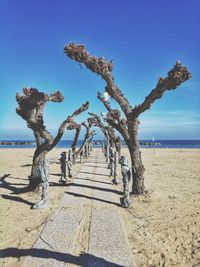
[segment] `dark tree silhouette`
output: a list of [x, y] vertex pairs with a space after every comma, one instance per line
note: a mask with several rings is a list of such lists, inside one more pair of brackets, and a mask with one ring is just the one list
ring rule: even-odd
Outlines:
[[181, 64], [178, 60], [174, 67], [170, 70], [165, 78], [161, 77], [156, 86], [149, 94], [142, 103], [133, 107], [130, 104], [128, 100], [117, 86], [112, 75], [113, 65], [112, 61], [108, 62], [102, 57], [98, 58], [88, 53], [83, 45], [78, 45], [71, 43], [63, 48], [67, 56], [76, 61], [84, 64], [89, 69], [102, 77], [106, 83], [105, 91], [118, 103], [126, 118], [121, 118], [120, 110], [111, 109], [110, 104], [102, 97], [99, 92], [98, 97], [101, 100], [108, 111], [107, 120], [110, 126], [111, 126], [118, 130], [123, 137], [128, 147], [131, 159], [132, 167], [132, 193], [136, 194], [140, 194], [144, 193], [144, 177], [143, 175], [145, 170], [141, 158], [141, 154], [139, 148], [138, 136], [139, 115], [150, 108], [155, 101], [160, 98], [168, 91], [176, 89], [183, 82], [191, 78], [191, 75], [187, 68], [181, 65]]
[[23, 88], [23, 96], [18, 93], [16, 95], [16, 99], [19, 105], [16, 109], [17, 114], [21, 116], [27, 123], [28, 128], [32, 129], [37, 143], [37, 147], [34, 154], [32, 167], [29, 185], [30, 189], [35, 189], [39, 185], [40, 181], [35, 177], [38, 177], [38, 166], [41, 166], [47, 153], [54, 148], [63, 135], [66, 127], [71, 123], [72, 123], [75, 117], [84, 111], [88, 109], [89, 102], [85, 103], [71, 115], [67, 117], [65, 121], [61, 124], [55, 137], [55, 138], [46, 130], [46, 126], [44, 125], [43, 116], [43, 111], [46, 103], [50, 101], [55, 102], [62, 102], [64, 99], [63, 95], [58, 91], [54, 93], [49, 95], [39, 91], [34, 88]]

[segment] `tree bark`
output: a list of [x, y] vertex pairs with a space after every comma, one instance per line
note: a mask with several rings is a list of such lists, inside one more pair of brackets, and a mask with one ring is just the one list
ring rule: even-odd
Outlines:
[[132, 178], [132, 192], [130, 193], [137, 194], [143, 194], [145, 189], [144, 182], [144, 175], [145, 169], [142, 162], [141, 155], [139, 148], [138, 131], [139, 121], [137, 118], [133, 120], [128, 120], [128, 128], [130, 139], [126, 140], [125, 140], [127, 144], [128, 147], [131, 160]]
[[77, 128], [76, 131], [72, 145], [71, 146], [73, 155], [76, 151], [76, 149], [79, 137], [81, 131], [81, 127], [79, 128]]
[[40, 185], [41, 181], [39, 177], [38, 176], [38, 168], [42, 165], [47, 154], [50, 150], [51, 149], [48, 149], [43, 146], [39, 146], [35, 151], [33, 158], [32, 164], [31, 175], [29, 177], [29, 187], [31, 190], [35, 190]]

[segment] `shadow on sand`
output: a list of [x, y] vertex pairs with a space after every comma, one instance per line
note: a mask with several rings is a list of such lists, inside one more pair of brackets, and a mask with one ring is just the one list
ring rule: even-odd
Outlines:
[[96, 175], [100, 176], [109, 177], [109, 175], [105, 174], [94, 173], [90, 172], [81, 171], [78, 173], [83, 173], [87, 174]]
[[[113, 193], [120, 195], [122, 195], [122, 192], [120, 191], [108, 188], [97, 187], [95, 186], [87, 185], [83, 184], [71, 183], [69, 182], [63, 185], [68, 186], [81, 187], [90, 189], [95, 190], [103, 191]], [[51, 181], [50, 186], [63, 186], [62, 184], [52, 182]]]
[[82, 178], [76, 177], [76, 179], [85, 180], [93, 182], [101, 183], [106, 184], [112, 185], [114, 183], [101, 181], [97, 180], [93, 180], [88, 178]]
[[[11, 177], [11, 174], [6, 174], [1, 177], [0, 178], [0, 188], [3, 188], [11, 191], [11, 193], [9, 194], [16, 195], [24, 193], [29, 192], [31, 191], [29, 187], [27, 186], [20, 188], [13, 185], [27, 185], [25, 184], [13, 184], [6, 181], [6, 177], [7, 179], [8, 177], [14, 179], [22, 179], [20, 178], [15, 178]], [[20, 197], [14, 196], [3, 194], [0, 196], [5, 199], [19, 202], [32, 206], [33, 204], [33, 203], [26, 200]]]
[[103, 199], [97, 198], [93, 196], [88, 196], [81, 194], [70, 192], [64, 192], [67, 194], [72, 195], [76, 197], [86, 198], [87, 199], [94, 200], [108, 204], [110, 204], [120, 207], [120, 204], [116, 203], [117, 202], [108, 201]]
[[[0, 188], [2, 188], [12, 191], [12, 194], [16, 194], [16, 195], [18, 194], [25, 193], [30, 191], [30, 187], [29, 189], [28, 185], [22, 188], [17, 187], [13, 186], [13, 184], [6, 181], [6, 179], [7, 177], [14, 178], [9, 176], [11, 176], [11, 174], [6, 174], [1, 177], [0, 178]], [[20, 179], [19, 177], [18, 179]]]
[[14, 196], [6, 195], [5, 194], [1, 195], [2, 198], [14, 201], [19, 202], [32, 206], [34, 203], [31, 202], [23, 199], [24, 198]]
[[75, 256], [68, 253], [64, 253], [42, 249], [30, 248], [32, 249], [30, 249], [6, 248], [8, 249], [4, 249], [0, 250], [0, 257], [3, 258], [9, 257], [16, 258], [30, 256], [34, 258], [49, 259], [53, 259], [58, 261], [59, 262], [70, 263], [78, 266], [89, 267], [93, 266], [102, 267], [124, 267], [121, 265], [117, 264], [107, 261], [102, 258], [86, 253], [83, 253], [79, 256]]
[[[84, 166], [89, 167], [95, 168], [94, 167], [96, 166], [94, 165], [84, 164]], [[107, 165], [105, 166], [98, 166], [98, 170], [99, 168], [103, 168], [107, 169]]]

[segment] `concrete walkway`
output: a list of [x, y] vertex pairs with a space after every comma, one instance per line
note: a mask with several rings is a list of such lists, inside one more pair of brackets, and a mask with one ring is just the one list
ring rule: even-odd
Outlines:
[[59, 208], [48, 222], [28, 255], [22, 259], [22, 266], [25, 267], [29, 266], [34, 267], [46, 266], [50, 267], [73, 266], [99, 267], [114, 266], [118, 267], [122, 266], [129, 267], [134, 267], [133, 261], [129, 250], [128, 241], [126, 237], [120, 212], [121, 207], [119, 207], [121, 192], [112, 184], [104, 157], [101, 151], [94, 149], [90, 156], [83, 165], [80, 171], [71, 184], [67, 188]]

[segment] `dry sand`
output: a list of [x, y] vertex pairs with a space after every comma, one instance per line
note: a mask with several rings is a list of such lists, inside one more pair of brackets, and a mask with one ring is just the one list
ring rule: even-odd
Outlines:
[[[142, 196], [132, 198], [132, 208], [119, 210], [124, 219], [125, 230], [128, 238], [130, 247], [136, 262], [139, 267], [175, 266], [186, 267], [200, 266], [200, 163], [200, 149], [154, 149], [142, 149], [142, 158], [146, 170], [145, 175], [145, 185], [148, 192]], [[30, 173], [33, 151], [33, 149], [0, 149], [0, 175], [3, 180], [0, 190], [0, 250], [11, 247], [26, 248], [31, 248], [49, 217], [55, 210], [64, 193], [68, 188], [64, 186], [57, 186], [59, 178], [60, 168], [58, 161], [60, 154], [63, 149], [55, 149], [49, 153], [49, 157], [52, 162], [50, 172], [50, 181], [52, 185], [49, 190], [49, 196], [51, 204], [48, 209], [36, 210], [29, 209], [31, 205], [40, 199], [40, 193], [22, 193], [18, 194], [18, 188], [22, 188], [28, 184], [27, 178]], [[0, 266], [17, 266], [17, 258], [2, 258], [0, 261]], [[75, 174], [80, 168], [80, 164], [77, 164], [73, 171]], [[128, 156], [127, 149], [123, 149], [122, 154]]]
[[[18, 194], [17, 189], [25, 187], [28, 183], [27, 177], [30, 175], [32, 160], [34, 149], [21, 149], [16, 148], [6, 149], [2, 148], [0, 151], [0, 176], [4, 182], [0, 184], [0, 231], [0, 249], [3, 249], [11, 247], [26, 248], [31, 248], [48, 219], [58, 206], [63, 195], [67, 190], [67, 186], [62, 186], [58, 183], [60, 171], [60, 166], [59, 162], [60, 154], [64, 149], [55, 149], [50, 151], [48, 155], [51, 163], [50, 166], [50, 176], [49, 178], [50, 182], [49, 195], [50, 203], [49, 208], [38, 210], [30, 209], [31, 205], [41, 199], [41, 192], [36, 193], [32, 192]], [[0, 266], [18, 266], [16, 258], [4, 258], [0, 260]], [[72, 172], [74, 176], [79, 170], [81, 166], [78, 162]]]
[[141, 267], [173, 266], [188, 267], [200, 266], [200, 149], [155, 149], [155, 155], [153, 149], [142, 149], [142, 158], [146, 170], [145, 175], [145, 186], [148, 191], [146, 195], [137, 197], [133, 199], [132, 209], [123, 211], [125, 221], [125, 225], [131, 249], [137, 264]]

